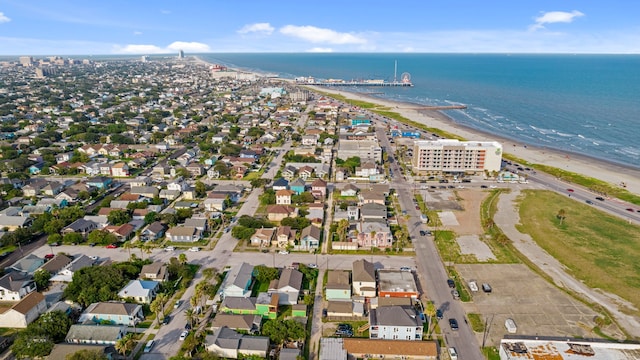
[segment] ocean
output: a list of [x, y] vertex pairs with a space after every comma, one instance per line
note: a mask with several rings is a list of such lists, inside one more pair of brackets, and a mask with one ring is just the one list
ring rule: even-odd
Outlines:
[[395, 60], [397, 64], [396, 76], [399, 80], [404, 72], [409, 73], [415, 87], [343, 88], [350, 91], [375, 92], [372, 96], [424, 105], [441, 105], [464, 104], [468, 109], [444, 112], [455, 122], [532, 146], [550, 148], [591, 157], [640, 169], [640, 55], [546, 55], [524, 54], [319, 54], [312, 53], [288, 54], [277, 53], [244, 54], [199, 54], [203, 60], [231, 67], [266, 73], [273, 73], [285, 78], [312, 76], [317, 78], [364, 79], [382, 79], [393, 82]]

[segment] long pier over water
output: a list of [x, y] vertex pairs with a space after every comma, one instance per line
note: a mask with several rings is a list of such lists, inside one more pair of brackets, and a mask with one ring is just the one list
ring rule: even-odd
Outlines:
[[331, 82], [323, 81], [317, 82], [303, 83], [301, 84], [320, 86], [357, 86], [380, 87], [413, 87], [414, 85], [410, 82], [379, 82], [357, 81]]

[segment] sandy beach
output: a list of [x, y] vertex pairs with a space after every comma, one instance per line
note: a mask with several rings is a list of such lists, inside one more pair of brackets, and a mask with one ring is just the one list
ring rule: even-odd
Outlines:
[[502, 143], [504, 152], [513, 155], [530, 163], [541, 164], [584, 175], [601, 180], [616, 186], [625, 183], [628, 191], [640, 195], [640, 170], [580, 155], [567, 153], [553, 149], [539, 148], [529, 145], [525, 146], [515, 141], [486, 132], [479, 131], [457, 123], [440, 111], [432, 110], [418, 110], [422, 105], [405, 103], [382, 99], [368, 95], [329, 88], [312, 87], [317, 91], [338, 94], [350, 99], [374, 103], [391, 108], [392, 110], [409, 119], [450, 133], [456, 134], [466, 139], [484, 141], [497, 141]]

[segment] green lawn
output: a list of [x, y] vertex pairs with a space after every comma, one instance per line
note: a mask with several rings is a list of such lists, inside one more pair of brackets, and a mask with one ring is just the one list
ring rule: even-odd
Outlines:
[[[567, 267], [572, 275], [590, 287], [597, 288], [617, 295], [629, 301], [640, 309], [640, 235], [640, 227], [629, 223], [623, 219], [606, 214], [596, 208], [550, 191], [524, 191], [520, 203], [520, 216], [522, 225], [518, 226], [519, 231], [529, 234], [541, 247]], [[564, 210], [565, 218], [561, 224], [557, 216], [560, 210]]]

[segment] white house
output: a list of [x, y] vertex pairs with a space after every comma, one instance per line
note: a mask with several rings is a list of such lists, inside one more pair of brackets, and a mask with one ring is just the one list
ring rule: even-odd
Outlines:
[[269, 347], [269, 338], [261, 336], [253, 336], [240, 334], [233, 330], [226, 327], [220, 327], [213, 334], [206, 337], [205, 343], [208, 351], [225, 358], [237, 359], [241, 355], [248, 357], [252, 356], [260, 358], [267, 358]]
[[369, 339], [407, 340], [414, 341], [417, 340], [422, 340], [423, 328], [423, 323], [413, 306], [384, 306], [370, 310], [369, 314], [370, 332]]
[[36, 286], [32, 276], [21, 272], [14, 271], [0, 277], [0, 301], [19, 301], [30, 293], [36, 291]]
[[160, 282], [156, 281], [146, 280], [131, 280], [118, 294], [121, 298], [126, 299], [131, 299], [140, 303], [150, 304], [152, 302], [156, 295]]
[[372, 297], [376, 297], [376, 280], [374, 264], [363, 259], [352, 262], [352, 279], [353, 295], [359, 296]]
[[37, 319], [40, 315], [46, 311], [47, 308], [45, 296], [40, 293], [36, 292], [31, 292], [23, 298], [20, 301], [9, 308], [5, 308], [0, 314], [0, 327], [5, 328], [26, 328], [29, 324]]
[[303, 275], [300, 271], [293, 269], [283, 269], [278, 280], [273, 280], [269, 287], [269, 293], [277, 293], [279, 297], [278, 304], [281, 305], [290, 305], [297, 304], [302, 285]]
[[109, 322], [116, 325], [133, 326], [143, 320], [144, 320], [142, 305], [129, 303], [117, 302], [100, 302], [90, 304], [84, 312], [80, 315], [79, 322], [84, 324], [87, 320], [96, 323]]
[[243, 262], [243, 263], [232, 268], [227, 274], [221, 286], [221, 292], [224, 298], [230, 296], [237, 297], [249, 297], [251, 293], [250, 289], [253, 277], [253, 265]]

